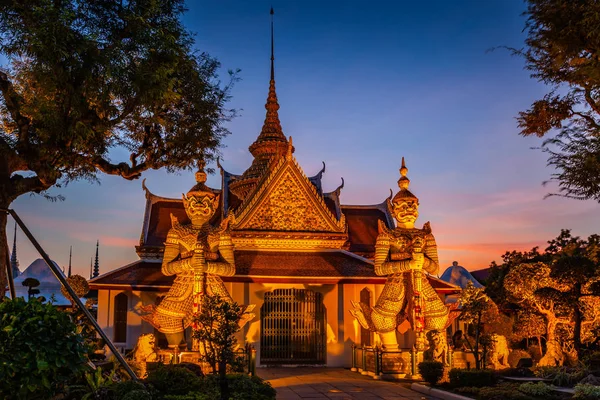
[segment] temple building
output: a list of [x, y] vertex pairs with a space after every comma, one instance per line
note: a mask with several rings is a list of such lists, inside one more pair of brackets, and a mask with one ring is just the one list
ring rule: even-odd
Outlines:
[[[241, 330], [239, 340], [256, 346], [258, 365], [309, 365], [350, 366], [352, 344], [376, 345], [377, 335], [359, 324], [351, 313], [352, 301], [373, 305], [383, 289], [387, 277], [376, 275], [374, 268], [375, 247], [379, 224], [391, 229], [395, 227], [389, 200], [383, 197], [380, 203], [372, 205], [349, 205], [342, 202], [343, 184], [336, 188], [325, 188], [322, 182], [325, 166], [315, 176], [307, 176], [295, 159], [292, 139], [285, 136], [279, 119], [273, 61], [271, 56], [271, 76], [266, 104], [266, 117], [261, 132], [248, 149], [254, 158], [248, 169], [239, 173], [229, 172], [218, 162], [222, 182], [219, 188], [208, 188], [218, 202], [209, 224], [216, 227], [229, 220], [236, 273], [219, 277], [233, 300], [242, 305], [254, 305], [253, 318]], [[90, 280], [90, 288], [98, 290], [98, 322], [118, 347], [133, 349], [139, 334], [152, 332], [162, 337], [154, 326], [142, 318], [143, 307], [151, 303], [158, 306], [174, 283], [175, 275], [166, 276], [161, 271], [168, 233], [175, 227], [190, 222], [182, 199], [162, 197], [143, 184], [146, 200], [139, 244], [135, 249], [140, 259]], [[442, 300], [461, 289], [428, 274], [426, 278]], [[410, 348], [414, 343], [414, 335], [409, 330], [398, 334], [399, 347]]]

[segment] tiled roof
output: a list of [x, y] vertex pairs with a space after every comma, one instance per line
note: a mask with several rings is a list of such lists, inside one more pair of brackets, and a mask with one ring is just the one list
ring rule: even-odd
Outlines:
[[369, 257], [373, 256], [375, 249], [375, 243], [378, 233], [378, 220], [383, 221], [387, 226], [391, 228], [390, 223], [390, 218], [380, 205], [370, 206], [349, 206], [341, 205], [342, 211], [346, 217], [350, 244], [349, 251]]
[[236, 263], [237, 275], [248, 276], [292, 276], [297, 277], [301, 276], [310, 277], [376, 277], [371, 263], [364, 259], [343, 251], [305, 252], [237, 251], [236, 256]]
[[[344, 251], [331, 251], [311, 253], [307, 252], [275, 252], [235, 251], [237, 274], [233, 277], [224, 277], [223, 281], [237, 281], [258, 280], [264, 282], [279, 282], [286, 280], [302, 279], [303, 282], [357, 282], [384, 283], [387, 278], [375, 276], [371, 262]], [[126, 287], [142, 290], [166, 290], [172, 283], [175, 276], [164, 276], [161, 272], [161, 262], [140, 260], [126, 266], [102, 275], [89, 282], [91, 289], [104, 289]], [[461, 291], [460, 289], [432, 276], [428, 276], [429, 281], [437, 291], [445, 293]]]
[[488, 268], [486, 268], [474, 271], [471, 271], [471, 275], [480, 282], [485, 282], [489, 277], [491, 269], [489, 266]]

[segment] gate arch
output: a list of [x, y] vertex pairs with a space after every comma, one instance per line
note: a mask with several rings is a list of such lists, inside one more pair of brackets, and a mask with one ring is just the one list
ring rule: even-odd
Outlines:
[[322, 294], [305, 289], [277, 289], [265, 294], [264, 302], [261, 308], [261, 332], [260, 363], [266, 365], [299, 364], [326, 364], [326, 311], [322, 301]]

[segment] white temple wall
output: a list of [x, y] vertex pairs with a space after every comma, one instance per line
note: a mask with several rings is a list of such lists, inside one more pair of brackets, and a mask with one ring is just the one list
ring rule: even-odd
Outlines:
[[[144, 333], [153, 333], [154, 329], [150, 324], [142, 320], [140, 314], [140, 305], [154, 304], [158, 292], [134, 291], [128, 289], [126, 290], [98, 290], [98, 309], [97, 320], [100, 326], [117, 348], [123, 351], [133, 349], [137, 342], [138, 337]], [[115, 322], [115, 297], [122, 293], [127, 296], [127, 316], [126, 341], [123, 342], [115, 341], [115, 332], [114, 328]]]

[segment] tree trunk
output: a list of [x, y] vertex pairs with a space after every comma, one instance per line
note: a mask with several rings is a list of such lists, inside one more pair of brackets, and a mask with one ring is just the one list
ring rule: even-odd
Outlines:
[[[5, 290], [8, 286], [7, 275], [7, 268], [10, 268], [9, 258], [10, 260], [9, 251], [8, 241], [7, 234], [7, 227], [8, 215], [0, 210], [0, 301], [4, 298], [5, 294]], [[2, 208], [7, 209], [9, 205], [8, 202], [4, 202], [0, 201], [0, 209]]]
[[221, 396], [221, 400], [229, 400], [230, 396], [228, 382], [226, 372], [226, 362], [224, 361], [220, 361], [219, 364], [219, 379]]
[[476, 368], [477, 370], [481, 369], [481, 358], [479, 352], [480, 331], [481, 317], [482, 317], [480, 312], [478, 316], [475, 335], [475, 348], [474, 355], [476, 364]]
[[574, 348], [579, 359], [582, 344], [581, 343], [582, 319], [582, 315], [579, 303], [579, 299], [581, 298], [582, 294], [582, 286], [580, 283], [576, 283], [574, 289], [576, 296], [577, 302], [574, 308]]

